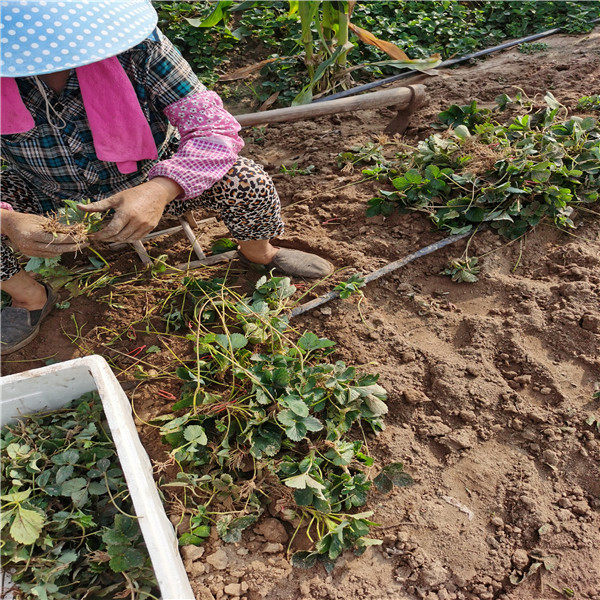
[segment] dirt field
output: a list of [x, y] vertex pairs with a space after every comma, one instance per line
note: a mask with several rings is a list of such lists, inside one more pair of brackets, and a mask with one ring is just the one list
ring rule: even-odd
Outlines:
[[[381, 382], [390, 392], [386, 431], [369, 443], [377, 462], [402, 461], [418, 485], [374, 497], [370, 504], [381, 527], [373, 532], [385, 543], [357, 558], [349, 554], [339, 560], [333, 572], [292, 570], [284, 552], [289, 533], [278, 520], [264, 520], [238, 544], [225, 544], [213, 538], [204, 548], [184, 548], [185, 561], [198, 599], [245, 598], [256, 599], [491, 600], [538, 600], [565, 597], [600, 600], [600, 439], [598, 431], [584, 422], [592, 414], [600, 415], [600, 402], [591, 398], [600, 384], [600, 219], [577, 214], [577, 229], [569, 237], [549, 225], [539, 226], [523, 243], [507, 244], [490, 231], [478, 234], [470, 244], [474, 255], [496, 250], [485, 258], [479, 283], [456, 284], [438, 274], [449, 258], [462, 254], [464, 242], [429, 256], [366, 288], [361, 317], [355, 301], [335, 301], [295, 323], [338, 342], [338, 358], [381, 374]], [[282, 244], [318, 251], [336, 264], [365, 272], [410, 253], [441, 237], [426, 220], [414, 215], [367, 219], [364, 206], [379, 186], [370, 183], [355, 185], [361, 173], [340, 173], [335, 160], [338, 153], [381, 133], [392, 113], [375, 111], [267, 128], [262, 134], [248, 132], [244, 154], [266, 164], [279, 186], [287, 228]], [[442, 72], [426, 81], [430, 103], [416, 114], [407, 142], [427, 136], [436, 114], [450, 103], [492, 102], [499, 93], [514, 93], [517, 85], [531, 97], [549, 90], [562, 102], [571, 107], [580, 96], [600, 91], [600, 31], [581, 37], [551, 36], [547, 52], [528, 56], [510, 50], [472, 66]], [[116, 310], [86, 297], [73, 300], [69, 309], [56, 311], [45, 325], [38, 344], [10, 357], [3, 365], [5, 374], [40, 366], [49, 355], [60, 361], [90, 351], [108, 354], [125, 372], [120, 375], [142, 420], [165, 411], [158, 388], [177, 393], [176, 386], [160, 377], [171, 361], [166, 351], [145, 358], [156, 371], [143, 383], [132, 377], [132, 361], [102, 347], [104, 326], [119, 330], [153, 304], [151, 283]], [[166, 252], [175, 263], [185, 258], [185, 243], [158, 242], [152, 254]], [[141, 344], [156, 344], [156, 335], [148, 334], [121, 340], [111, 347], [124, 353]], [[294, 177], [278, 174], [281, 164], [316, 165], [312, 175]], [[163, 452], [154, 431], [139, 426], [151, 456], [159, 461]], [[61, 331], [74, 335], [76, 322], [83, 332], [79, 351]], [[129, 270], [135, 258], [129, 252], [119, 256], [117, 265]], [[206, 237], [225, 237], [225, 228], [207, 226]], [[97, 299], [108, 294], [106, 287], [92, 294]], [[530, 571], [530, 576], [516, 586], [514, 582]]]

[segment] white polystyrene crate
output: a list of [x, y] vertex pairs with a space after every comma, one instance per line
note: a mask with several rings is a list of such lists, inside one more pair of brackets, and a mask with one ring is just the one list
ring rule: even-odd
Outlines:
[[179, 553], [177, 539], [172, 525], [166, 515], [153, 478], [150, 460], [141, 443], [133, 421], [131, 405], [119, 383], [106, 362], [101, 356], [96, 355], [76, 359], [0, 378], [0, 427], [18, 417], [38, 412], [55, 410], [91, 391], [98, 391], [116, 448], [143, 536], [154, 570], [163, 600], [194, 600], [194, 596]]

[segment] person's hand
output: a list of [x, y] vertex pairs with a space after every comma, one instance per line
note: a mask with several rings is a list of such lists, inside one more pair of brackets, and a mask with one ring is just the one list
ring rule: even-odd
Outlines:
[[67, 252], [75, 252], [85, 247], [87, 243], [77, 243], [69, 234], [52, 234], [43, 229], [49, 223], [49, 219], [39, 215], [9, 211], [3, 210], [2, 215], [2, 233], [7, 235], [15, 249], [27, 256], [34, 257], [51, 258]]
[[115, 209], [115, 214], [109, 223], [98, 232], [89, 236], [93, 240], [98, 240], [106, 242], [126, 242], [130, 243], [141, 239], [157, 226], [167, 204], [182, 193], [181, 187], [169, 178], [157, 177], [147, 182], [116, 194], [106, 199], [84, 205], [77, 205], [80, 209], [86, 212], [101, 212], [111, 209]]

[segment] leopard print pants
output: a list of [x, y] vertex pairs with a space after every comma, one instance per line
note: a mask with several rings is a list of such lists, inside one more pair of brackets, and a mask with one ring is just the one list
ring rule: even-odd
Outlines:
[[[237, 161], [224, 177], [198, 197], [184, 201], [175, 199], [167, 207], [165, 213], [171, 216], [179, 216], [185, 212], [201, 208], [218, 212], [234, 238], [239, 241], [263, 239], [271, 239], [282, 234], [284, 227], [281, 217], [280, 201], [272, 180], [262, 167], [251, 160], [239, 156]], [[11, 171], [5, 171], [2, 178], [2, 199], [10, 204], [16, 212], [43, 214], [40, 204], [35, 198], [35, 194], [28, 190], [23, 180], [17, 176], [11, 177]], [[4, 236], [0, 247], [0, 279], [5, 280], [16, 274], [20, 269], [18, 260]]]

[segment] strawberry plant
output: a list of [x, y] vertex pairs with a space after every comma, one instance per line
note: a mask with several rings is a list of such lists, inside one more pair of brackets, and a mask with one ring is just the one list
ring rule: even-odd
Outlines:
[[596, 110], [600, 110], [600, 94], [595, 94], [590, 96], [584, 96], [578, 100], [577, 108], [584, 110], [592, 109]]
[[520, 44], [517, 48], [520, 53], [525, 54], [533, 54], [542, 52], [546, 52], [548, 49], [548, 44], [541, 42], [537, 43], [524, 43]]
[[[84, 244], [88, 239], [89, 234], [98, 231], [105, 215], [98, 213], [88, 213], [80, 210], [77, 205], [91, 203], [89, 199], [78, 201], [65, 199], [63, 206], [49, 216], [48, 222], [43, 226], [45, 231], [55, 236], [59, 234], [68, 234], [76, 244]], [[61, 264], [61, 256], [48, 258], [31, 257], [24, 267], [26, 271], [36, 273], [45, 278], [51, 279], [58, 287], [74, 276], [73, 272]], [[99, 263], [95, 257], [90, 257], [93, 267], [100, 268], [107, 263], [94, 249], [90, 250], [100, 259]]]
[[473, 283], [477, 281], [480, 270], [477, 257], [471, 257], [451, 260], [448, 267], [443, 272], [443, 274], [450, 276], [452, 281], [459, 282]]
[[[354, 367], [329, 359], [336, 343], [308, 331], [298, 334], [290, 329], [286, 312], [295, 289], [288, 278], [261, 278], [251, 296], [242, 296], [219, 282], [187, 279], [176, 305], [196, 331], [187, 335], [194, 344], [197, 359], [178, 368], [177, 373], [184, 382], [179, 400], [172, 406], [177, 415], [165, 414], [157, 420], [164, 441], [171, 446], [171, 459], [181, 467], [176, 479], [164, 484], [163, 489], [178, 493], [178, 505], [185, 497], [191, 518], [189, 530], [179, 539], [182, 544], [199, 544], [208, 536], [208, 526], [213, 524], [224, 541], [239, 541], [243, 530], [257, 520], [269, 502], [271, 511], [290, 523], [296, 532], [303, 527], [315, 544], [311, 552], [296, 555], [295, 563], [304, 567], [321, 560], [328, 568], [346, 547], [361, 553], [368, 545], [381, 543], [366, 536], [373, 525], [369, 511], [353, 515], [353, 510], [365, 504], [372, 486], [374, 466], [360, 433], [365, 427], [376, 433], [384, 429], [383, 417], [387, 412], [385, 389], [377, 383], [378, 376], [358, 373]], [[391, 481], [406, 486], [413, 480], [407, 474]], [[401, 465], [394, 465], [397, 472], [403, 471]]]
[[333, 289], [339, 293], [340, 298], [345, 299], [349, 298], [352, 294], [362, 294], [361, 288], [365, 286], [365, 280], [357, 274], [353, 274], [348, 280], [337, 285], [337, 286]]
[[85, 395], [65, 409], [51, 413], [34, 415], [2, 428], [0, 435], [2, 490], [0, 528], [3, 534], [0, 554], [2, 569], [10, 572], [16, 588], [24, 599], [56, 600], [85, 597], [91, 599], [126, 597], [138, 600], [156, 597], [156, 582], [136, 519], [131, 517], [132, 505], [127, 499], [128, 490], [112, 441], [106, 432], [100, 400], [95, 393]]
[[383, 190], [379, 196], [369, 201], [368, 215], [387, 214], [396, 209], [426, 213], [438, 227], [454, 234], [469, 232], [485, 222], [509, 239], [516, 239], [544, 220], [564, 229], [573, 228], [572, 213], [579, 206], [598, 202], [600, 179], [600, 126], [597, 118], [572, 116], [565, 120], [566, 109], [549, 93], [545, 96], [546, 108], [519, 115], [503, 123], [499, 119], [505, 107], [520, 107], [523, 101], [515, 102], [505, 95], [498, 98], [498, 107], [493, 110], [479, 108], [475, 102], [465, 106], [452, 106], [440, 114], [441, 126], [447, 128], [443, 134], [435, 133], [420, 143], [415, 151], [403, 151], [398, 154], [390, 180], [393, 190]]

